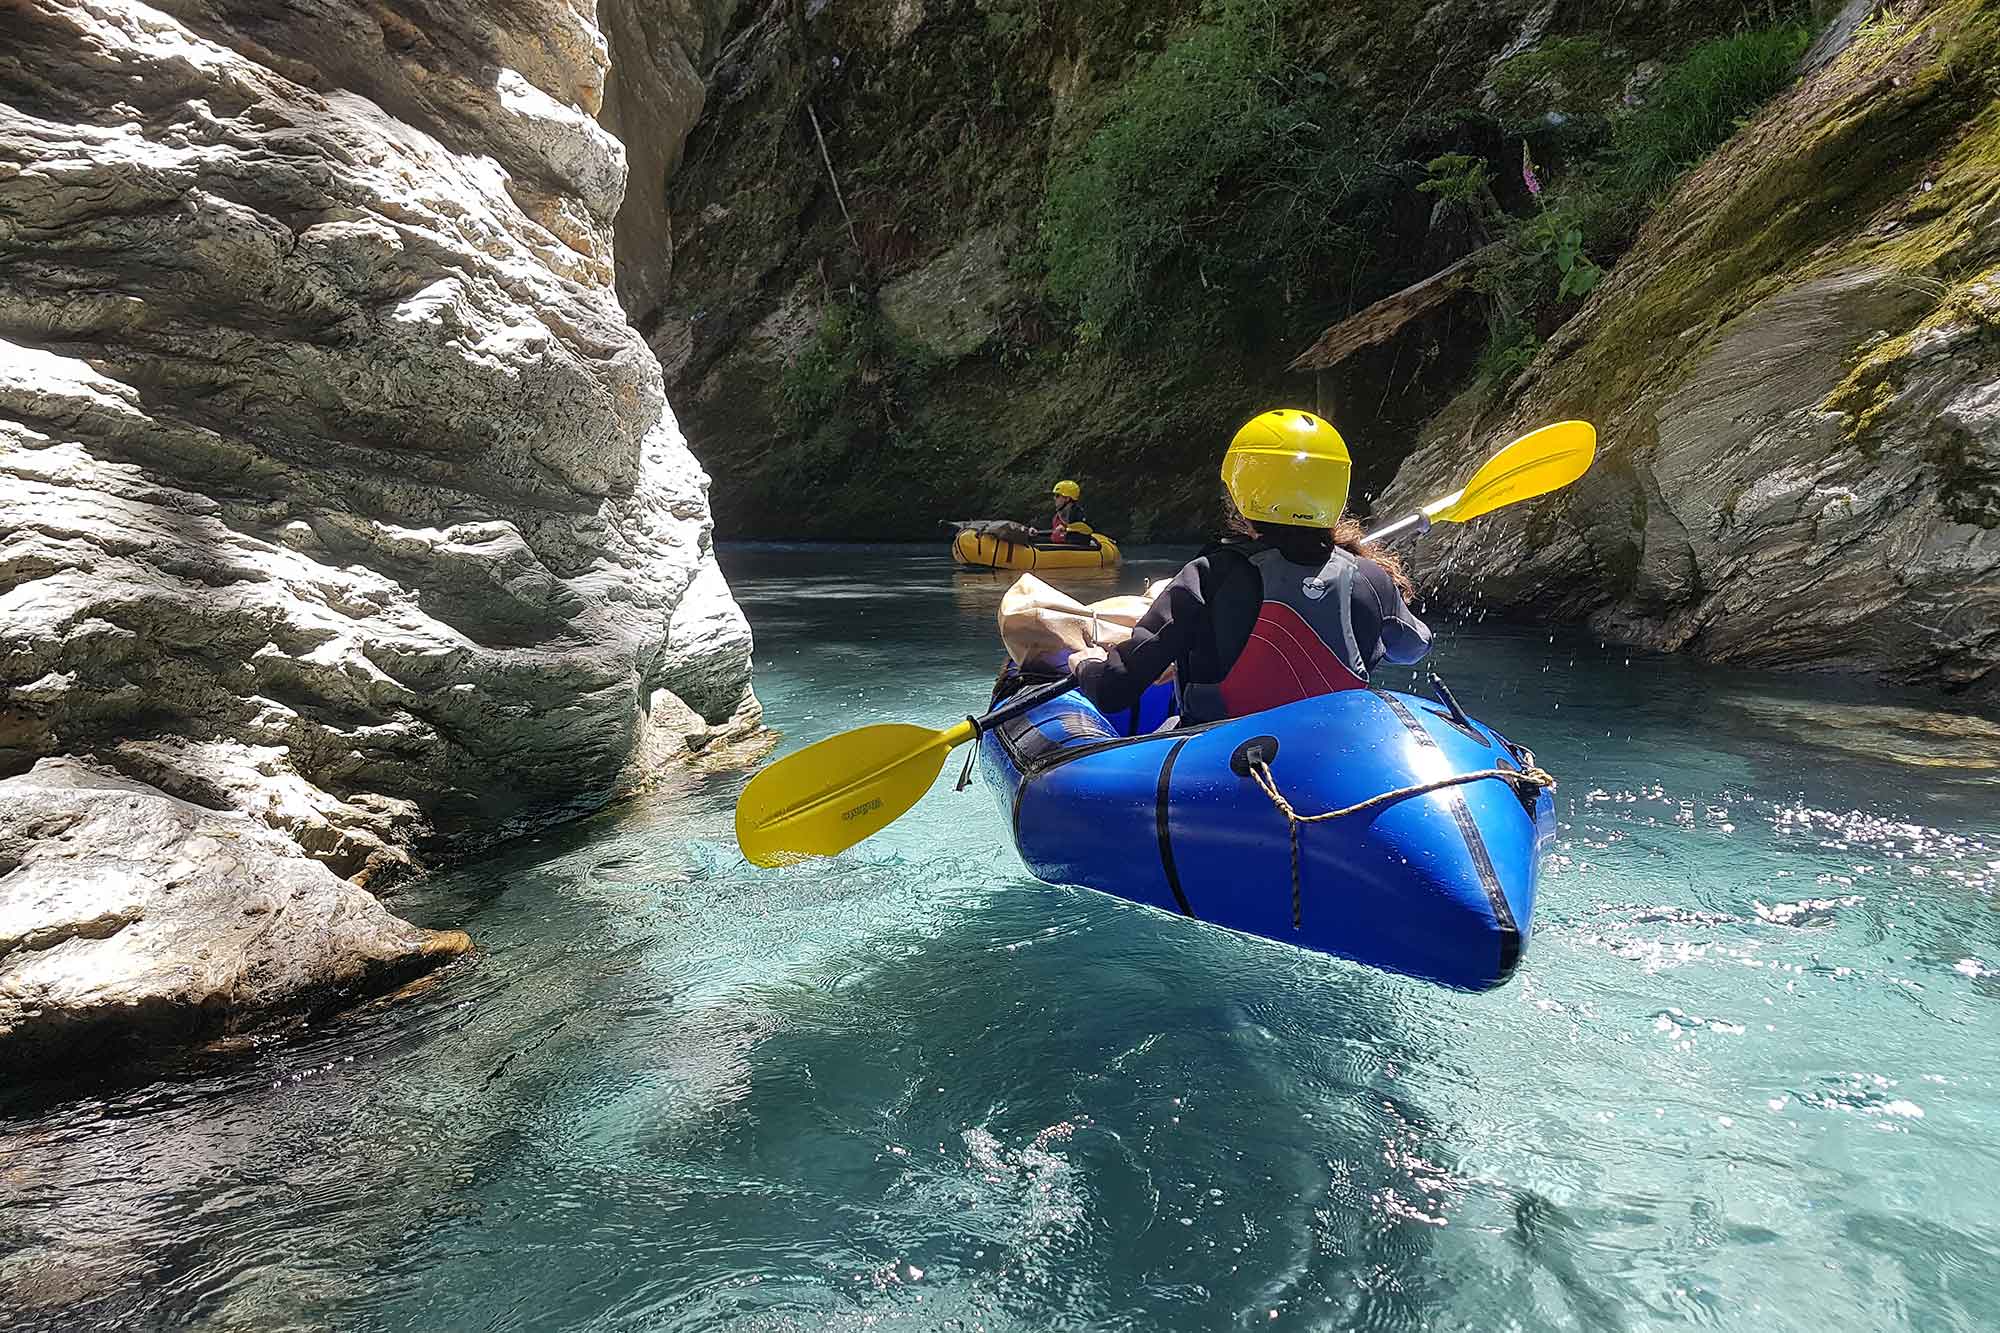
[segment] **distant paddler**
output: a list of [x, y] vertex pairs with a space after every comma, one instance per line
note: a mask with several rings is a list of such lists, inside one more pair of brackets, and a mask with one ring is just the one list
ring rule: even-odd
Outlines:
[[1060, 479], [1050, 489], [1053, 511], [1047, 530], [1005, 520], [947, 521], [944, 525], [953, 530], [952, 556], [959, 565], [980, 570], [1047, 571], [1116, 567], [1121, 557], [1114, 540], [1096, 531], [1087, 519], [1081, 498], [1081, 485], [1074, 479]]
[[1081, 500], [1080, 484], [1070, 478], [1055, 482], [1050, 493], [1055, 505], [1048, 534], [1052, 544], [1095, 547], [1094, 530], [1089, 524]]

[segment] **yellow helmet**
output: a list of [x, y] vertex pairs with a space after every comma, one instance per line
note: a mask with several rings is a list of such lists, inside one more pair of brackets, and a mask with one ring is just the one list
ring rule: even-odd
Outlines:
[[1080, 486], [1073, 480], [1059, 480], [1052, 488], [1052, 494], [1072, 500], [1079, 500], [1081, 493]]
[[1221, 477], [1240, 514], [1254, 522], [1331, 528], [1340, 518], [1347, 496], [1352, 467], [1350, 453], [1337, 430], [1319, 416], [1297, 409], [1276, 409], [1253, 418], [1236, 433], [1222, 462]]

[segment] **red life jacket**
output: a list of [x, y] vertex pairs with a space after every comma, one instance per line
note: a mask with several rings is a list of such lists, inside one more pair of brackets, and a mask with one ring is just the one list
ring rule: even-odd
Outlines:
[[1350, 554], [1336, 547], [1325, 570], [1290, 564], [1273, 548], [1248, 556], [1262, 581], [1263, 603], [1244, 647], [1220, 684], [1191, 684], [1183, 689], [1182, 716], [1203, 720], [1239, 717], [1319, 695], [1367, 686], [1367, 666], [1352, 625], [1351, 596], [1358, 565]]

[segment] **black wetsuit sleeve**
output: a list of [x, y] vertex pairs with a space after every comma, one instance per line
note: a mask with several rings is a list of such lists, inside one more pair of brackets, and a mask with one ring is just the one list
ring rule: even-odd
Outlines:
[[1125, 642], [1108, 650], [1105, 660], [1080, 662], [1075, 672], [1081, 690], [1102, 711], [1111, 715], [1131, 708], [1168, 668], [1185, 659], [1197, 637], [1207, 631], [1207, 562], [1202, 558], [1188, 563], [1154, 601]]
[[1379, 622], [1374, 644], [1365, 636], [1360, 636], [1363, 648], [1370, 654], [1370, 668], [1384, 660], [1401, 665], [1415, 664], [1428, 653], [1432, 637], [1428, 627], [1410, 610], [1387, 571], [1373, 561], [1360, 559], [1353, 597], [1367, 609], [1373, 609]]

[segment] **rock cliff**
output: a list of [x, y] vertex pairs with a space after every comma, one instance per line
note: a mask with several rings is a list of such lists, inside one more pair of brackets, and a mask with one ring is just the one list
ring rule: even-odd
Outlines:
[[[1194, 537], [1218, 518], [1213, 456], [1245, 416], [1286, 402], [1326, 409], [1358, 445], [1362, 489], [1384, 484], [1429, 416], [1471, 372], [1488, 330], [1483, 314], [1462, 302], [1315, 380], [1285, 368], [1330, 323], [1462, 256], [1534, 208], [1516, 167], [1526, 140], [1540, 159], [1585, 158], [1604, 147], [1610, 118], [1694, 45], [1746, 22], [1742, 6], [1687, 0], [1648, 6], [1566, 7], [1538, 0], [1324, 6], [1296, 0], [856, 0], [848, 5], [676, 3], [698, 13], [701, 118], [681, 150], [678, 109], [696, 103], [676, 47], [652, 101], [673, 106], [663, 240], [620, 251], [621, 286], [721, 478], [714, 503], [731, 532], [767, 536], [934, 537], [939, 517], [1030, 515], [1056, 476], [1078, 476], [1105, 531], [1130, 539]], [[1446, 205], [1426, 171], [1449, 154], [1492, 164], [1488, 217]]]
[[1604, 449], [1594, 473], [1563, 496], [1429, 538], [1422, 563], [1449, 597], [1587, 621], [1609, 636], [1755, 667], [1855, 669], [1989, 698], [2000, 695], [2000, 100], [2000, 6], [1970, 0], [1885, 7], [1860, 4], [1829, 28], [1802, 79], [1678, 186], [1580, 313], [1558, 331], [1504, 397], [1474, 391], [1442, 413], [1397, 480], [1391, 504], [1450, 489], [1476, 456], [1533, 423], [1582, 416], [1599, 425]]
[[667, 756], [754, 721], [747, 627], [713, 561], [705, 476], [668, 409], [660, 369], [613, 295], [612, 236], [627, 171], [621, 145], [595, 121], [608, 58], [590, 6], [567, 0], [500, 6], [439, 0], [273, 9], [241, 0], [32, 0], [0, 9], [0, 780], [0, 1063], [30, 1058], [28, 1039], [115, 1002], [152, 1008], [194, 1031], [391, 977], [465, 946], [397, 923], [356, 885], [384, 883], [419, 857], [482, 845], [601, 804]]
[[[640, 319], [684, 411], [716, 445], [718, 508], [737, 530], [769, 535], [929, 537], [938, 517], [1033, 515], [1055, 476], [1080, 477], [1098, 525], [1124, 539], [1195, 536], [1215, 520], [1214, 455], [1238, 421], [1285, 402], [1325, 410], [1355, 447], [1358, 506], [1379, 512], [1452, 489], [1485, 451], [1535, 424], [1582, 415], [1601, 427], [1606, 457], [1589, 480], [1559, 501], [1433, 537], [1416, 560], [1453, 601], [1589, 622], [1608, 636], [1757, 666], [1856, 669], [1987, 696], [2000, 687], [2000, 365], [1995, 352], [2000, 49], [1993, 0], [1581, 7], [1531, 1], [1325, 6], [1278, 0], [1056, 5], [1043, 0], [858, 0], [853, 5], [713, 5], [703, 10], [703, 112], [666, 187], [673, 277]], [[1463, 261], [1451, 288], [1313, 379], [1282, 369], [1324, 331]]]

